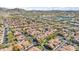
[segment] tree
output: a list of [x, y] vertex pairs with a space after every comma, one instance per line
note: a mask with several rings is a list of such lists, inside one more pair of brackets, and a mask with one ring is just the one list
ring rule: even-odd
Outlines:
[[12, 42], [17, 40], [16, 39], [13, 33], [10, 31], [8, 34], [7, 39], [8, 37], [8, 42]]

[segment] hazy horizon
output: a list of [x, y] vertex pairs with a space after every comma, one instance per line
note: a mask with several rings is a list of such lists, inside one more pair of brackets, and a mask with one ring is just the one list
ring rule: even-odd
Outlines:
[[25, 8], [22, 9], [29, 10], [79, 10], [79, 7], [27, 7]]
[[[23, 7], [19, 9], [31, 10], [67, 10], [65, 11], [69, 10], [73, 10], [71, 11], [78, 10], [79, 10], [79, 7]], [[0, 7], [1, 8], [6, 8], [10, 9], [19, 8], [19, 7], [10, 8], [6, 7]]]

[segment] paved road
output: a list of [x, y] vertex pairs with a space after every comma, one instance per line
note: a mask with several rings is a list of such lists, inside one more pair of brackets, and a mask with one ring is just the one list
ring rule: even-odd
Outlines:
[[60, 48], [64, 46], [67, 42], [68, 41], [64, 41], [64, 42], [56, 46], [53, 50], [54, 51], [55, 51]]
[[8, 26], [6, 22], [5, 21], [4, 19], [3, 24], [4, 28], [3, 29], [3, 36], [2, 43], [5, 43], [6, 41], [6, 37], [8, 30]]
[[62, 47], [66, 44], [69, 43], [71, 45], [76, 46], [74, 43], [70, 42], [69, 41], [69, 40], [64, 37], [63, 36], [60, 40], [62, 41], [62, 43], [56, 46], [53, 50], [53, 51], [57, 51], [58, 49]]

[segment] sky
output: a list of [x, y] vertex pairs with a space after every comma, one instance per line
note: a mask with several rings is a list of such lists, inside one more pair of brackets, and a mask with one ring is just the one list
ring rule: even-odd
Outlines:
[[[70, 9], [75, 10], [79, 10], [78, 6], [79, 8], [79, 2], [76, 2], [79, 0], [0, 0], [0, 7], [11, 8], [21, 8], [29, 10], [49, 10], [53, 9], [56, 10], [54, 9], [59, 10], [57, 9], [62, 10], [72, 10]], [[63, 8], [58, 8], [58, 7], [62, 7]], [[55, 7], [53, 8], [50, 7]], [[73, 7], [71, 8], [68, 7]], [[74, 8], [75, 7], [77, 8]]]

